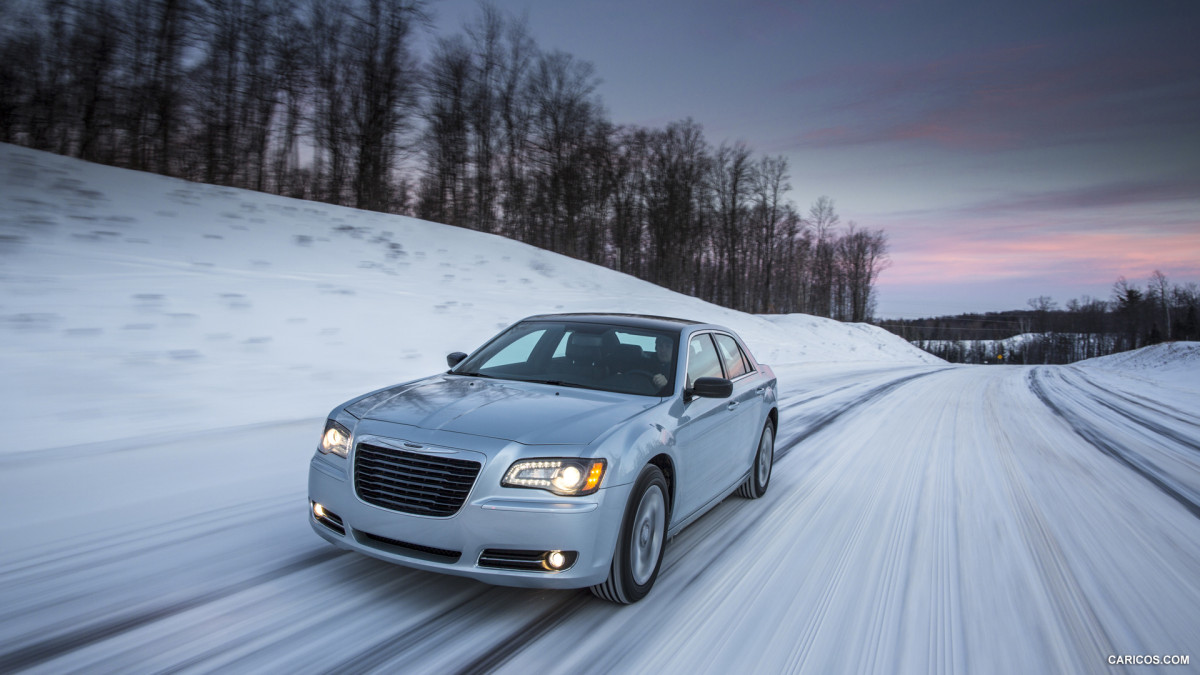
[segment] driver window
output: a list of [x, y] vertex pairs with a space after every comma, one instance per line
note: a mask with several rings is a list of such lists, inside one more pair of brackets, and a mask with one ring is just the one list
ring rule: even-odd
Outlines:
[[713, 344], [710, 334], [701, 334], [691, 338], [689, 345], [689, 352], [686, 388], [690, 389], [699, 377], [723, 377], [718, 354]]

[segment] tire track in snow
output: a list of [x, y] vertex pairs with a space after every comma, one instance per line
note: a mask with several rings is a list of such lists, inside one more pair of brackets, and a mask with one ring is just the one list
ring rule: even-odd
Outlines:
[[[279, 664], [274, 670], [288, 670], [276, 653], [280, 643], [299, 640], [308, 641], [319, 632], [332, 642], [338, 639], [329, 637], [328, 626], [349, 624], [363, 616], [364, 603], [321, 602], [322, 591], [340, 595], [345, 590], [327, 586], [314, 591], [314, 584], [323, 582], [310, 577], [322, 572], [318, 570], [312, 575], [292, 575], [285, 584], [275, 584], [274, 595], [306, 599], [308, 607], [320, 607], [321, 613], [305, 612], [303, 616], [270, 613], [270, 609], [251, 618], [241, 608], [228, 609], [219, 615], [223, 618], [228, 617], [231, 624], [240, 621], [253, 621], [254, 631], [238, 631], [185, 657], [177, 656], [165, 661], [165, 665], [143, 662], [147, 670], [162, 674], [192, 672], [200, 668], [209, 672], [255, 672], [263, 670], [263, 663]], [[338, 570], [344, 570], [358, 582], [376, 579], [375, 592], [388, 603], [403, 597], [405, 592], [421, 584], [414, 579], [423, 573], [416, 570], [401, 569], [364, 557], [346, 556], [338, 562]], [[270, 602], [260, 598], [248, 600], [252, 605], [270, 607]], [[178, 633], [185, 637], [193, 625], [186, 625]], [[424, 621], [424, 617], [417, 612], [414, 621]]]
[[[963, 633], [962, 600], [958, 532], [958, 512], [955, 475], [957, 444], [930, 443], [930, 452], [921, 463], [915, 456], [911, 461], [915, 469], [924, 472], [921, 476], [909, 476], [906, 481], [913, 493], [912, 523], [907, 537], [908, 557], [894, 572], [903, 576], [906, 590], [900, 597], [901, 606], [890, 615], [890, 622], [879, 622], [880, 631], [906, 624], [904, 611], [911, 616], [928, 602], [926, 653], [928, 673], [968, 672], [966, 655], [967, 643]], [[936, 437], [939, 429], [958, 431], [958, 409], [946, 404], [939, 410], [930, 435]], [[874, 665], [875, 672], [888, 672], [893, 665], [881, 660]], [[938, 392], [949, 399], [961, 399], [964, 393], [949, 394], [944, 388]], [[932, 546], [926, 551], [919, 544], [925, 532]], [[923, 593], [920, 578], [929, 579]], [[907, 592], [910, 584], [915, 590]]]
[[781, 414], [801, 406], [807, 405], [815, 401], [830, 397], [841, 392], [852, 388], [857, 385], [852, 383], [844, 385], [825, 391], [809, 395], [809, 393], [796, 395], [780, 400], [778, 408]]
[[930, 462], [936, 469], [931, 500], [934, 514], [933, 533], [936, 554], [934, 558], [934, 589], [929, 628], [929, 657], [935, 672], [943, 673], [966, 672], [966, 641], [963, 634], [963, 627], [957, 514], [954, 475], [954, 455], [950, 453], [948, 466], [943, 465], [938, 457], [931, 458]]
[[[923, 490], [922, 463], [911, 457], [891, 455], [891, 471], [879, 466], [879, 475], [892, 475], [897, 470], [902, 470], [903, 479], [886, 482], [884, 490], [871, 490], [858, 509], [858, 516], [832, 562], [812, 571], [816, 577], [829, 580], [819, 596], [787, 657], [785, 672], [795, 672], [807, 668], [820, 633], [828, 628], [828, 618], [835, 601], [852, 581], [850, 562], [862, 555], [866, 534], [876, 523], [885, 496], [896, 501], [885, 512], [899, 515], [882, 555], [883, 567], [878, 588], [884, 599], [874, 608], [867, 642], [861, 646], [858, 670], [862, 672], [890, 670], [895, 655], [886, 653], [885, 637], [887, 620], [899, 612], [906, 601], [908, 579], [901, 573], [913, 549], [913, 529], [916, 524], [917, 503]], [[947, 369], [941, 369], [903, 377], [873, 388], [854, 400], [817, 418], [815, 422], [790, 441], [789, 449], [829, 426], [842, 415], [875, 401], [906, 383]], [[844, 453], [818, 481], [838, 481], [838, 476], [854, 470], [853, 453]], [[834, 491], [826, 493], [813, 512], [817, 513], [833, 499]], [[808, 498], [802, 492], [791, 499]]]
[[34, 583], [48, 577], [58, 577], [94, 567], [124, 560], [183, 541], [203, 537], [230, 529], [231, 523], [238, 524], [236, 516], [248, 512], [256, 513], [256, 521], [295, 511], [296, 494], [248, 501], [196, 513], [189, 516], [120, 532], [105, 531], [86, 539], [80, 538], [72, 540], [72, 547], [65, 549], [58, 543], [45, 554], [36, 554], [19, 561], [0, 567], [0, 577], [7, 583]]
[[[777, 447], [774, 464], [778, 465], [787, 455], [790, 450], [821, 430], [826, 428], [841, 416], [874, 400], [912, 380], [930, 375], [945, 369], [913, 374], [886, 383], [869, 390], [857, 398], [833, 410], [819, 416], [801, 432], [790, 437], [782, 450]], [[726, 540], [723, 546], [689, 579], [688, 583], [700, 580], [709, 568], [724, 554], [736, 548], [737, 543], [751, 532], [754, 528], [742, 528], [731, 538]], [[827, 394], [816, 397], [811, 397], [803, 402], [825, 398]], [[831, 394], [847, 389], [849, 387], [840, 387], [828, 393]], [[733, 518], [737, 512], [732, 510], [725, 519]], [[709, 511], [703, 518], [708, 518], [714, 511]]]
[[877, 399], [887, 393], [908, 382], [950, 369], [940, 369], [917, 373], [898, 378], [870, 389], [856, 398], [831, 410], [812, 416], [812, 421], [801, 431], [788, 437], [782, 444], [777, 443], [776, 450], [776, 461], [781, 460], [793, 448], [814, 434], [827, 427], [844, 414]]
[[878, 442], [895, 442], [896, 450], [883, 455], [893, 459], [893, 465], [874, 467], [883, 478], [879, 489], [889, 496], [876, 518], [879, 530], [886, 535], [886, 542], [871, 566], [873, 582], [864, 586], [863, 594], [876, 600], [872, 612], [862, 625], [864, 639], [854, 672], [888, 673], [902, 671], [938, 673], [967, 672], [959, 555], [956, 468], [956, 445], [937, 441], [957, 434], [959, 410], [953, 403], [962, 400], [967, 393], [957, 379], [948, 376], [937, 382], [923, 381], [924, 388], [889, 410], [881, 403], [889, 416], [902, 416], [914, 425], [896, 439], [875, 432]]
[[[835, 558], [821, 568], [811, 571], [814, 576], [828, 581], [818, 598], [786, 659], [786, 672], [796, 672], [803, 669], [811, 656], [819, 634], [826, 625], [828, 616], [835, 599], [847, 583], [853, 583], [854, 579], [849, 579], [850, 562], [857, 554], [872, 521], [871, 517], [881, 498], [881, 491], [872, 491], [858, 510], [857, 515], [849, 533], [841, 540], [842, 544]], [[821, 508], [833, 500], [833, 493], [828, 491], [814, 512], [820, 512]]]
[[467, 665], [456, 672], [460, 675], [474, 675], [492, 672], [528, 646], [559, 625], [586, 604], [570, 593], [562, 593], [562, 599], [548, 609], [516, 628], [512, 634], [484, 650], [482, 654]]
[[[1017, 464], [1013, 449], [1014, 443], [1006, 426], [991, 414], [984, 419], [991, 428], [989, 435], [996, 439], [997, 457], [1006, 477], [1002, 483], [1013, 507], [1012, 512], [1020, 526], [1018, 530], [1041, 580], [1041, 589], [1048, 599], [1057, 620], [1053, 625], [1066, 633], [1080, 658], [1066, 658], [1055, 665], [1060, 673], [1084, 667], [1087, 672], [1104, 673], [1113, 671], [1100, 656], [1119, 653], [1092, 606], [1070, 566], [1064, 553], [1029, 488], [1028, 480]], [[1036, 375], [1030, 374], [1028, 382], [1033, 383]], [[1056, 414], [1062, 415], [1052, 407]]]
[[269, 582], [318, 566], [348, 553], [334, 549], [318, 551], [258, 575], [182, 600], [163, 605], [125, 613], [101, 622], [41, 640], [17, 649], [0, 654], [0, 673], [30, 668], [54, 659], [62, 655], [225, 598]]
[[1031, 371], [1027, 379], [1028, 386], [1039, 399], [1051, 410], [1060, 417], [1081, 437], [1099, 450], [1125, 465], [1179, 503], [1195, 517], [1200, 518], [1200, 498], [1185, 486], [1179, 485], [1178, 482], [1140, 454], [1111, 442], [1104, 434], [1084, 421], [1081, 416], [1071, 413], [1057, 403], [1046, 391], [1044, 369], [1039, 368]]
[[1200, 417], [1189, 411], [1172, 406], [1163, 401], [1149, 398], [1135, 393], [1106, 388], [1098, 384], [1085, 373], [1085, 369], [1071, 366], [1068, 370], [1086, 381], [1099, 390], [1117, 397], [1134, 405], [1175, 419], [1186, 424], [1196, 425], [1200, 423]]
[[483, 614], [495, 609], [501, 602], [496, 588], [487, 588], [452, 605], [438, 614], [415, 625], [407, 623], [392, 631], [369, 647], [360, 651], [331, 668], [329, 672], [367, 672], [383, 666], [436, 636], [453, 634], [467, 616]]
[[906, 602], [911, 578], [904, 573], [912, 569], [911, 561], [915, 552], [914, 544], [921, 498], [928, 480], [926, 468], [916, 457], [896, 455], [894, 462], [898, 465], [903, 459], [904, 467], [893, 466], [893, 470], [885, 472], [888, 476], [898, 476], [896, 481], [875, 492], [881, 496], [888, 495], [890, 506], [886, 510], [893, 521], [879, 559], [877, 600], [866, 629], [866, 640], [860, 650], [857, 672], [886, 672], [891, 669], [897, 655], [886, 651], [889, 630], [895, 627]]
[[[1101, 396], [1091, 392], [1084, 392], [1082, 387], [1076, 387], [1097, 404], [1126, 419], [1156, 434], [1170, 439], [1175, 442], [1196, 452], [1200, 453], [1200, 443], [1160, 423], [1153, 421], [1146, 417], [1134, 414], [1127, 409], [1122, 408]], [[1156, 410], [1116, 391], [1103, 388], [1082, 374], [1076, 374], [1090, 387], [1106, 396], [1126, 402], [1141, 409], [1169, 417], [1185, 424], [1197, 426], [1195, 422], [1188, 421], [1178, 416]]]

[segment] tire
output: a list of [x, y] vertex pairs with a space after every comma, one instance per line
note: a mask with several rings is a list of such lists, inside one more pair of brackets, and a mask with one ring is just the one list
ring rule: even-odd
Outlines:
[[660, 569], [665, 546], [669, 507], [669, 490], [663, 474], [657, 466], [647, 464], [637, 479], [626, 507], [608, 578], [605, 582], [589, 588], [597, 597], [620, 604], [629, 604], [639, 601], [649, 593], [655, 582]]
[[772, 422], [768, 419], [761, 434], [758, 447], [750, 473], [746, 480], [738, 490], [739, 495], [748, 499], [757, 499], [763, 496], [768, 488], [773, 467], [774, 455], [774, 427]]

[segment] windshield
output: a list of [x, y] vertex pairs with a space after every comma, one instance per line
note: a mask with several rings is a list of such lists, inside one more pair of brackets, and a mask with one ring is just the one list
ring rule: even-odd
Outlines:
[[590, 323], [533, 321], [519, 323], [498, 336], [450, 372], [457, 374], [470, 375], [651, 396], [666, 396], [673, 392], [678, 340], [678, 335], [665, 331]]

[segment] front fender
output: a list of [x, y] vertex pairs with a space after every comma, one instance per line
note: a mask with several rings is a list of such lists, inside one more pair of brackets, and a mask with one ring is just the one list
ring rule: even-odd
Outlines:
[[660, 406], [621, 424], [601, 441], [595, 456], [607, 458], [609, 463], [605, 483], [610, 487], [633, 483], [638, 477], [643, 467], [654, 457], [661, 454], [667, 454], [674, 464], [676, 460], [675, 437], [667, 420], [661, 419], [664, 406]]

